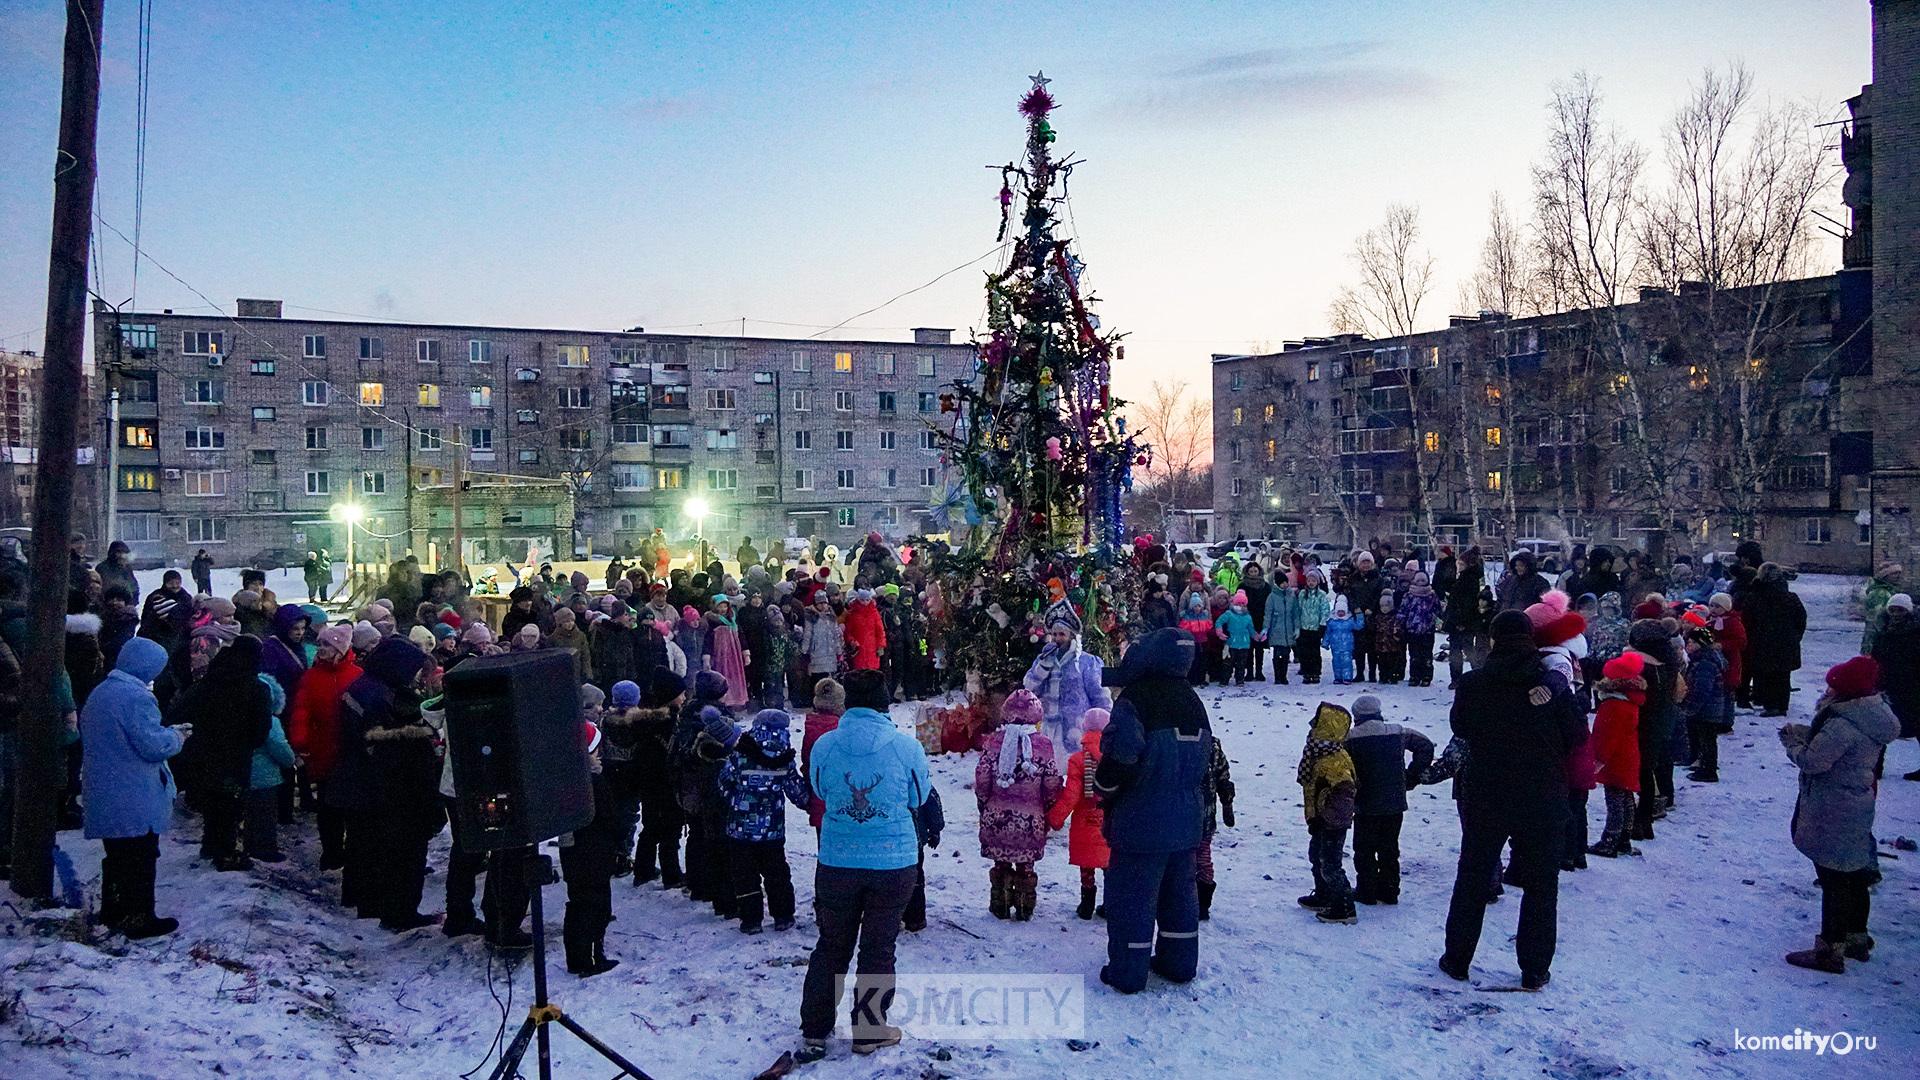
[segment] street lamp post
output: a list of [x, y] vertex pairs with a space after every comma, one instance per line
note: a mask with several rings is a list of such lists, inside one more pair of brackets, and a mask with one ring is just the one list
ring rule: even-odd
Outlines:
[[364, 516], [364, 508], [356, 503], [349, 502], [334, 505], [330, 510], [329, 517], [341, 522], [346, 526], [346, 558], [348, 565], [345, 590], [350, 601], [353, 595], [354, 579], [356, 566], [355, 557], [355, 528]]
[[[704, 521], [710, 512], [710, 507], [705, 499], [696, 496], [688, 499], [684, 506], [685, 514], [693, 519], [695, 527], [695, 538], [701, 542], [705, 542]], [[700, 561], [699, 548], [695, 546], [694, 562], [697, 568]]]

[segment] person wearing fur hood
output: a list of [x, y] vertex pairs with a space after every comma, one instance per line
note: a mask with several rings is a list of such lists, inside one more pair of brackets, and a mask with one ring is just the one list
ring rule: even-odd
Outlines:
[[1857, 656], [1831, 668], [1826, 674], [1827, 691], [1818, 702], [1811, 724], [1786, 723], [1777, 733], [1788, 758], [1799, 771], [1799, 793], [1790, 824], [1794, 846], [1814, 863], [1822, 892], [1821, 929], [1813, 948], [1786, 955], [1787, 963], [1837, 975], [1845, 970], [1845, 960], [1868, 961], [1874, 942], [1867, 929], [1871, 884], [1878, 879], [1876, 844], [1873, 832], [1879, 765], [1885, 749], [1899, 734], [1900, 724], [1879, 690], [1880, 665], [1871, 657]]
[[1110, 709], [1113, 700], [1102, 684], [1103, 664], [1098, 657], [1081, 650], [1081, 622], [1069, 609], [1056, 612], [1049, 621], [1047, 642], [1023, 678], [1024, 687], [1042, 701], [1045, 718], [1041, 726], [1053, 748], [1056, 768], [1063, 768], [1073, 745], [1078, 743], [1084, 716], [1093, 708]]

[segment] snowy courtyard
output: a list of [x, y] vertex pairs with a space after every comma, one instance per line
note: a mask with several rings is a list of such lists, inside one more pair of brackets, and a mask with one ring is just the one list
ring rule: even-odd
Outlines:
[[[1920, 1033], [1914, 988], [1920, 973], [1920, 854], [1892, 849], [1894, 837], [1920, 835], [1920, 785], [1898, 779], [1920, 761], [1913, 741], [1891, 747], [1877, 813], [1885, 879], [1874, 892], [1874, 959], [1833, 977], [1786, 966], [1780, 955], [1811, 943], [1821, 905], [1811, 866], [1787, 839], [1796, 778], [1773, 734], [1779, 722], [1744, 713], [1723, 743], [1720, 785], [1679, 784], [1678, 804], [1637, 859], [1603, 860], [1561, 878], [1558, 957], [1543, 993], [1501, 993], [1519, 982], [1510, 940], [1519, 903], [1512, 889], [1490, 912], [1470, 984], [1454, 983], [1435, 969], [1459, 832], [1446, 785], [1416, 791], [1402, 839], [1405, 888], [1398, 907], [1361, 907], [1358, 926], [1323, 925], [1293, 902], [1309, 885], [1295, 765], [1315, 701], [1350, 701], [1354, 688], [1260, 685], [1202, 692], [1234, 768], [1238, 824], [1215, 839], [1220, 885], [1195, 982], [1120, 998], [1094, 979], [1105, 953], [1104, 924], [1074, 918], [1077, 884], [1060, 835], [1041, 869], [1040, 905], [1032, 923], [997, 922], [987, 911], [987, 865], [976, 852], [972, 754], [933, 759], [949, 822], [938, 854], [929, 853], [930, 927], [900, 944], [901, 972], [1060, 973], [1087, 980], [1086, 1038], [979, 1042], [916, 1039], [864, 1059], [840, 1049], [803, 1073], [853, 1077], [1263, 1076], [1764, 1077], [1912, 1074]], [[396, 937], [337, 908], [337, 874], [319, 874], [311, 820], [303, 817], [286, 864], [220, 874], [196, 862], [197, 822], [183, 818], [163, 841], [158, 910], [182, 919], [178, 934], [132, 946], [63, 910], [29, 914], [0, 904], [0, 1077], [459, 1076], [483, 1062], [498, 1026], [519, 1024], [532, 990], [526, 963], [509, 968], [470, 937], [451, 942], [432, 927]], [[804, 914], [796, 930], [748, 938], [673, 892], [617, 881], [608, 951], [622, 966], [586, 983], [558, 971], [562, 886], [546, 890], [555, 1001], [657, 1077], [751, 1077], [796, 1044], [801, 977], [810, 947], [813, 835], [802, 812], [788, 810], [789, 855]], [[1804, 576], [1796, 585], [1813, 615], [1792, 718], [1806, 720], [1826, 667], [1856, 651], [1861, 626], [1847, 617], [1854, 580]], [[1448, 699], [1443, 672], [1435, 688], [1378, 687], [1389, 720], [1407, 721], [1444, 745]], [[1737, 1048], [1734, 1037], [1796, 1032], [1875, 1037], [1849, 1054]], [[59, 838], [90, 904], [98, 881], [100, 847], [70, 831]], [[556, 1036], [557, 1076], [606, 1076], [612, 1069], [564, 1033]], [[447, 837], [436, 839], [427, 910], [438, 910]]]

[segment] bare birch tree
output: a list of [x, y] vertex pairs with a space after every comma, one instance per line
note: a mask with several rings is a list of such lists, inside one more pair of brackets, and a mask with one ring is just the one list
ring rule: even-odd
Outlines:
[[[1417, 332], [1419, 313], [1432, 285], [1434, 260], [1421, 241], [1418, 208], [1405, 204], [1389, 205], [1383, 223], [1359, 236], [1350, 257], [1359, 275], [1358, 284], [1341, 288], [1330, 305], [1330, 321], [1336, 334], [1357, 334], [1370, 339], [1403, 337]], [[1431, 464], [1423, 435], [1423, 399], [1419, 365], [1408, 355], [1404, 367], [1410, 426], [1408, 442], [1414, 467], [1414, 495], [1419, 542], [1430, 543], [1436, 532], [1427, 488]], [[1352, 352], [1369, 351], [1357, 345]]]
[[1135, 502], [1152, 521], [1158, 521], [1158, 535], [1169, 536], [1172, 510], [1211, 501], [1210, 493], [1200, 482], [1213, 453], [1212, 415], [1210, 402], [1193, 393], [1187, 381], [1155, 382], [1146, 399], [1133, 405], [1138, 427], [1154, 450], [1144, 480], [1134, 494]]

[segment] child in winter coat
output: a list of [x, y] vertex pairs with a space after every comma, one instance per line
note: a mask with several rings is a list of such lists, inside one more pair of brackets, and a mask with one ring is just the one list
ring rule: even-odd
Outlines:
[[1204, 818], [1201, 843], [1196, 853], [1196, 878], [1199, 919], [1210, 920], [1210, 906], [1216, 890], [1217, 879], [1212, 854], [1213, 837], [1220, 823], [1234, 828], [1234, 809], [1235, 787], [1231, 777], [1230, 764], [1219, 737], [1211, 736], [1208, 767], [1203, 789]]
[[1433, 647], [1441, 612], [1441, 601], [1425, 572], [1415, 572], [1411, 585], [1397, 602], [1395, 616], [1405, 641], [1408, 667], [1407, 682], [1410, 687], [1431, 687], [1433, 673]]
[[[560, 839], [560, 863], [568, 892], [563, 929], [567, 972], [586, 978], [612, 970], [619, 962], [605, 957], [604, 935], [612, 916], [611, 880], [614, 860], [622, 840], [623, 827], [614, 804], [614, 796], [604, 772], [601, 755], [603, 735], [591, 717], [599, 715], [599, 706], [583, 706], [583, 736], [588, 754], [594, 815], [589, 823]], [[584, 688], [599, 693], [597, 686]]]
[[1247, 609], [1248, 600], [1245, 591], [1237, 591], [1230, 598], [1229, 609], [1215, 620], [1214, 630], [1224, 640], [1228, 655], [1228, 670], [1234, 685], [1244, 685], [1251, 672], [1251, 653], [1253, 641], [1253, 621]]
[[1382, 590], [1378, 602], [1377, 617], [1374, 621], [1373, 650], [1379, 681], [1396, 685], [1404, 679], [1406, 668], [1406, 653], [1404, 633], [1396, 614], [1397, 594], [1392, 590]]
[[1590, 740], [1595, 768], [1595, 780], [1605, 791], [1606, 821], [1600, 841], [1588, 848], [1588, 854], [1610, 858], [1634, 853], [1631, 843], [1635, 796], [1640, 787], [1641, 769], [1638, 731], [1639, 711], [1646, 698], [1646, 683], [1642, 677], [1646, 660], [1640, 653], [1628, 651], [1604, 663], [1603, 678], [1594, 686], [1598, 703]]
[[1309, 855], [1314, 881], [1313, 891], [1298, 898], [1299, 905], [1315, 911], [1320, 921], [1348, 924], [1358, 921], [1344, 864], [1344, 849], [1347, 830], [1353, 824], [1357, 792], [1354, 764], [1345, 744], [1353, 722], [1348, 710], [1324, 701], [1317, 709], [1296, 773], [1304, 794], [1303, 808], [1310, 836]]
[[782, 798], [803, 809], [808, 806], [806, 784], [798, 769], [790, 742], [790, 716], [781, 709], [765, 709], [756, 714], [751, 729], [741, 737], [720, 772], [718, 783], [728, 808], [726, 833], [733, 847], [730, 857], [735, 907], [743, 934], [761, 934], [763, 887], [765, 904], [777, 932], [793, 928], [795, 915], [795, 897], [784, 846], [785, 824]]
[[1434, 758], [1434, 743], [1421, 733], [1383, 720], [1381, 701], [1371, 693], [1356, 697], [1351, 713], [1356, 722], [1344, 740], [1347, 753], [1354, 767], [1357, 788], [1353, 823], [1356, 881], [1355, 901], [1364, 904], [1397, 904], [1400, 891], [1399, 837], [1407, 805], [1406, 792], [1416, 786]]
[[[1265, 604], [1264, 619], [1260, 640], [1273, 650], [1275, 682], [1283, 685], [1287, 683], [1286, 674], [1290, 653], [1297, 645], [1301, 628], [1301, 591], [1297, 586], [1297, 580], [1291, 572], [1276, 572]], [[1317, 668], [1318, 650], [1315, 646], [1315, 663]], [[1305, 663], [1303, 657], [1302, 664], [1304, 676]]]
[[1201, 592], [1193, 591], [1185, 595], [1179, 628], [1189, 633], [1196, 643], [1189, 679], [1190, 685], [1199, 686], [1207, 684], [1210, 667], [1209, 650], [1218, 635], [1214, 619], [1207, 613], [1207, 600]]
[[1326, 621], [1324, 633], [1327, 646], [1332, 655], [1332, 665], [1335, 684], [1349, 685], [1355, 677], [1354, 653], [1356, 634], [1367, 624], [1364, 615], [1351, 611], [1348, 599], [1343, 593], [1333, 597], [1331, 617]]
[[277, 863], [286, 860], [277, 842], [280, 789], [285, 780], [284, 770], [293, 768], [296, 759], [279, 717], [285, 712], [285, 693], [278, 681], [264, 672], [258, 677], [269, 691], [271, 710], [267, 739], [253, 754], [250, 782], [243, 818], [244, 853], [250, 858], [264, 862]]
[[1303, 576], [1304, 582], [1299, 599], [1299, 617], [1295, 647], [1303, 684], [1319, 684], [1322, 672], [1322, 644], [1326, 626], [1331, 614], [1331, 597], [1327, 591], [1323, 572], [1317, 566], [1306, 569]]
[[1733, 730], [1733, 700], [1726, 684], [1726, 662], [1710, 628], [1701, 626], [1690, 629], [1685, 638], [1685, 650], [1688, 658], [1687, 679], [1688, 693], [1682, 704], [1693, 767], [1687, 778], [1698, 783], [1717, 783], [1718, 737]]
[[1069, 756], [1065, 783], [1060, 796], [1048, 812], [1048, 827], [1056, 831], [1072, 823], [1069, 835], [1069, 864], [1080, 868], [1080, 903], [1075, 912], [1080, 919], [1089, 920], [1096, 915], [1098, 894], [1094, 871], [1107, 868], [1110, 852], [1103, 831], [1104, 812], [1101, 797], [1092, 784], [1100, 758], [1100, 738], [1110, 719], [1110, 711], [1104, 707], [1087, 710], [1082, 722], [1081, 749]]
[[997, 918], [1030, 919], [1037, 899], [1037, 874], [1033, 867], [1045, 854], [1049, 811], [1064, 785], [1056, 766], [1050, 741], [1037, 730], [1044, 717], [1044, 708], [1034, 694], [1021, 688], [1008, 696], [1002, 706], [1002, 726], [988, 737], [976, 767], [975, 783], [982, 857], [992, 860], [990, 912]]

